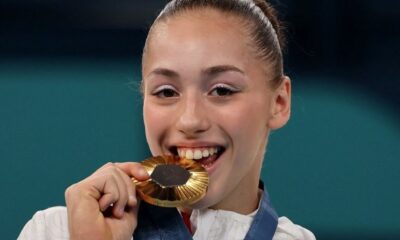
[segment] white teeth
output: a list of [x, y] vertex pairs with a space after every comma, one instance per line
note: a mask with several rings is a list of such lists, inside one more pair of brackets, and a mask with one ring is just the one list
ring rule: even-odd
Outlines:
[[194, 153], [193, 157], [195, 158], [193, 159], [200, 159], [204, 156], [202, 156], [202, 151], [200, 150], [195, 150]]
[[193, 151], [188, 149], [187, 151], [186, 149], [186, 152], [185, 157], [188, 159], [193, 159]]
[[210, 148], [209, 150], [209, 154], [212, 155], [216, 152], [214, 148]]
[[195, 159], [197, 160], [208, 157], [217, 153], [219, 149], [218, 147], [211, 147], [206, 149], [202, 148], [195, 149], [183, 148], [178, 148], [177, 151], [179, 156], [183, 158], [190, 159]]
[[206, 149], [202, 151], [202, 156], [204, 157], [208, 157], [209, 155], [209, 151]]

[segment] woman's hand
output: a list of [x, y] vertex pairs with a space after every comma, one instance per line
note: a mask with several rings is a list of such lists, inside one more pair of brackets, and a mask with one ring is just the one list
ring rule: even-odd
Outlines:
[[131, 179], [133, 177], [139, 180], [146, 180], [149, 176], [143, 167], [138, 163], [108, 163], [100, 168], [90, 176], [82, 181], [71, 186], [65, 191], [65, 196], [68, 213], [70, 239], [101, 239], [114, 240], [131, 239], [133, 233], [137, 225], [137, 214], [139, 203], [136, 197], [135, 187]]

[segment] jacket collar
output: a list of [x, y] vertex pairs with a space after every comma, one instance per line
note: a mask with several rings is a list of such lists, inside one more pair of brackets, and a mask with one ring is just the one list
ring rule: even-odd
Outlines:
[[245, 240], [268, 239], [272, 239], [275, 233], [277, 227], [278, 221], [278, 216], [276, 212], [273, 208], [270, 201], [268, 193], [265, 190], [260, 203], [259, 208], [255, 216], [248, 232], [245, 237]]

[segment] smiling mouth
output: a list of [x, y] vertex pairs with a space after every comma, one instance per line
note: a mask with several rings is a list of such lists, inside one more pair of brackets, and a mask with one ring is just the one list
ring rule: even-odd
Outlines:
[[179, 147], [175, 146], [175, 147], [170, 148], [171, 153], [176, 156], [179, 156], [180, 158], [184, 158], [193, 160], [201, 164], [204, 168], [208, 169], [215, 163], [225, 150], [225, 148], [221, 146], [209, 147], [199, 147], [195, 148], [183, 147]]

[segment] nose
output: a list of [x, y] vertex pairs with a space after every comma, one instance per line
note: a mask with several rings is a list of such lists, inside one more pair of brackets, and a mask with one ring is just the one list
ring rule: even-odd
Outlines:
[[176, 126], [177, 130], [184, 134], [187, 137], [192, 138], [206, 131], [210, 128], [210, 124], [208, 116], [209, 112], [207, 110], [205, 106], [204, 101], [201, 96], [197, 96], [193, 94], [193, 95], [187, 97], [182, 99], [179, 108], [179, 114], [176, 122]]

